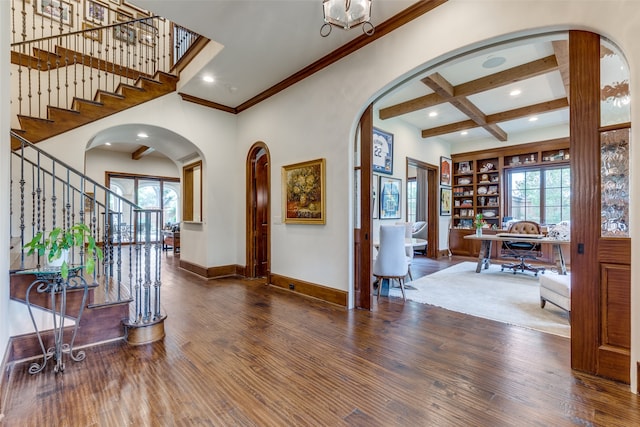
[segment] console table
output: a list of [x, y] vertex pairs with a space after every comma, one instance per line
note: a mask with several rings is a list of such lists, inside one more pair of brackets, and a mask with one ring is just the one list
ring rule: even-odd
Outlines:
[[[42, 371], [50, 358], [55, 359], [54, 373], [63, 372], [65, 367], [63, 356], [66, 352], [72, 360], [78, 362], [84, 360], [86, 356], [84, 351], [78, 351], [74, 354], [73, 347], [75, 339], [86, 302], [88, 291], [88, 285], [82, 274], [83, 266], [70, 266], [68, 279], [63, 279], [59, 267], [33, 270], [23, 270], [15, 274], [31, 274], [37, 278], [28, 286], [26, 293], [26, 301], [29, 312], [43, 355], [43, 362], [33, 362], [29, 368], [29, 373], [34, 374]], [[53, 323], [53, 335], [54, 341], [53, 346], [46, 348], [43, 341], [42, 334], [35, 320], [32, 310], [31, 296], [32, 290], [39, 294], [50, 293], [50, 307]], [[64, 326], [66, 314], [67, 291], [79, 289], [82, 293], [82, 301], [70, 341], [66, 344], [64, 340]]]

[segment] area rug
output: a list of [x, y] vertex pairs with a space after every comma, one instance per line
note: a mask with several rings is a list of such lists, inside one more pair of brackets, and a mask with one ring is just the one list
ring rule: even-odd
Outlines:
[[[542, 310], [540, 303], [538, 278], [527, 273], [502, 272], [499, 265], [493, 265], [479, 273], [475, 272], [476, 262], [463, 262], [451, 267], [407, 283], [406, 296], [408, 300], [440, 307], [450, 310], [514, 325], [541, 331], [565, 337], [570, 337], [570, 327], [567, 313], [549, 303]], [[393, 297], [402, 297], [400, 288], [392, 288], [389, 294]], [[551, 272], [544, 272], [545, 275], [556, 274]]]

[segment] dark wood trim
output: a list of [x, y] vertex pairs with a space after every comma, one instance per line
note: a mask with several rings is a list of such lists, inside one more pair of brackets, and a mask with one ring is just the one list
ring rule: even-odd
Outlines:
[[372, 150], [373, 144], [373, 105], [369, 105], [363, 113], [359, 123], [360, 131], [360, 187], [368, 191], [360, 190], [360, 211], [359, 226], [354, 227], [354, 304], [356, 308], [370, 310], [373, 303], [372, 280], [372, 244], [371, 240], [373, 223], [372, 216], [372, 172], [373, 154]]
[[[451, 95], [455, 94], [454, 99], [468, 96], [540, 75], [559, 68], [555, 58], [553, 55], [527, 63], [456, 86], [451, 86], [448, 92]], [[449, 102], [449, 99], [437, 93], [432, 93], [381, 109], [379, 115], [380, 119], [387, 119], [419, 110]]]
[[445, 3], [448, 0], [421, 0], [377, 26], [376, 26], [374, 35], [370, 36], [363, 34], [355, 39], [283, 80], [270, 88], [248, 100], [236, 107], [236, 112], [241, 112], [253, 106], [323, 69], [380, 38], [390, 33], [396, 29], [432, 10], [438, 6]]
[[[594, 185], [594, 179], [598, 180], [601, 174], [600, 167], [600, 145], [598, 129], [600, 118], [599, 110], [600, 86], [600, 40], [597, 34], [581, 31], [569, 31], [570, 81], [570, 96], [571, 102], [570, 117], [571, 183], [572, 194], [571, 203], [572, 220], [571, 228], [572, 288], [571, 365], [573, 369], [596, 374], [598, 367], [597, 354], [599, 343], [600, 296], [599, 292], [600, 278], [598, 259], [598, 237], [600, 233], [600, 196], [599, 185]], [[578, 244], [582, 252], [578, 254]]]
[[535, 142], [531, 143], [500, 147], [461, 153], [452, 153], [452, 158], [474, 159], [480, 159], [516, 155], [528, 152], [543, 151], [550, 151], [556, 149], [569, 147], [570, 141], [568, 137], [564, 138], [560, 138]]
[[[255, 167], [257, 156], [260, 150], [264, 150], [267, 157], [268, 165], [268, 181], [267, 186], [269, 190], [269, 195], [267, 205], [268, 212], [271, 212], [271, 163], [270, 154], [267, 144], [261, 141], [257, 141], [250, 149], [247, 156], [245, 176], [246, 178], [246, 192], [245, 215], [246, 220], [245, 227], [245, 256], [246, 268], [245, 266], [246, 277], [255, 277], [255, 270], [256, 262], [254, 249], [256, 237], [256, 231], [253, 227], [255, 220], [256, 191], [255, 172]], [[267, 277], [270, 270], [271, 250], [271, 221], [269, 217], [267, 241]]]
[[269, 284], [287, 290], [307, 296], [312, 297], [331, 303], [346, 307], [348, 299], [348, 292], [292, 278], [272, 273], [270, 276]]
[[631, 127], [631, 123], [629, 122], [625, 122], [627, 123], [622, 123], [604, 126], [600, 127], [599, 130], [601, 133], [615, 130], [628, 129], [632, 128]]
[[323, 57], [248, 100], [235, 107], [231, 107], [183, 93], [178, 93], [184, 101], [192, 102], [200, 105], [234, 114], [240, 113], [299, 82], [369, 44], [400, 27], [432, 10], [438, 6], [447, 2], [449, 0], [421, 0], [377, 26], [373, 35], [369, 36], [364, 34], [349, 42]]
[[134, 160], [138, 160], [149, 154], [150, 154], [155, 151], [155, 149], [150, 147], [146, 146], [143, 145], [137, 149], [131, 154], [131, 158]]
[[180, 259], [179, 267], [187, 271], [207, 279], [214, 279], [232, 276], [244, 276], [246, 268], [245, 266], [237, 265], [230, 265], [209, 267], [205, 267]]
[[[439, 196], [438, 192], [439, 186], [439, 167], [435, 165], [423, 162], [417, 159], [406, 157], [405, 172], [410, 165], [427, 171], [427, 190], [428, 194], [427, 217], [429, 219], [427, 222], [427, 245], [426, 256], [433, 259], [438, 258], [439, 240], [439, 224], [440, 220], [439, 203]], [[407, 211], [407, 206], [404, 210]]]
[[238, 113], [237, 109], [230, 107], [211, 101], [207, 100], [180, 92], [177, 93], [182, 99], [184, 101], [190, 102], [207, 107], [215, 109], [234, 114]]
[[[194, 58], [198, 56], [198, 55], [210, 41], [208, 38], [199, 35], [195, 42], [191, 45], [187, 52], [182, 56], [178, 62], [171, 67], [170, 71], [175, 72], [179, 75], [180, 72], [185, 69]], [[171, 23], [172, 29], [171, 33], [173, 38], [174, 33], [173, 28], [174, 23]]]

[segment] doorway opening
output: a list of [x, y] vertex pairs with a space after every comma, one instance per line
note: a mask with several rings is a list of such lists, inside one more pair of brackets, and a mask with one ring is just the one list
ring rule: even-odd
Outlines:
[[270, 157], [267, 145], [262, 142], [256, 142], [249, 151], [247, 159], [246, 172], [247, 193], [246, 212], [246, 258], [247, 262], [246, 271], [246, 276], [251, 278], [268, 277], [270, 272]]

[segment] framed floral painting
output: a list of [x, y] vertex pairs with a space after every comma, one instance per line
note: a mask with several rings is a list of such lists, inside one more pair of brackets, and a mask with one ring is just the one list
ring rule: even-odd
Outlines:
[[283, 223], [321, 224], [326, 224], [325, 173], [325, 158], [290, 165], [282, 167], [283, 213]]

